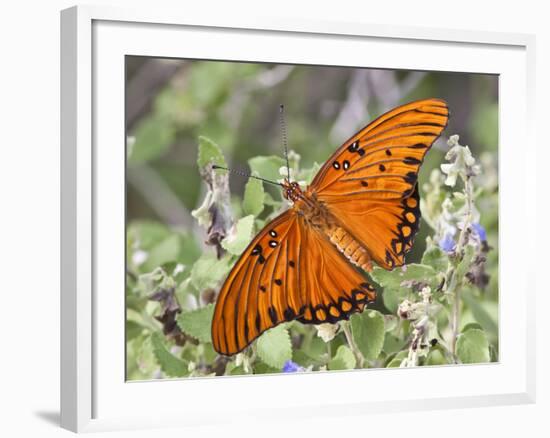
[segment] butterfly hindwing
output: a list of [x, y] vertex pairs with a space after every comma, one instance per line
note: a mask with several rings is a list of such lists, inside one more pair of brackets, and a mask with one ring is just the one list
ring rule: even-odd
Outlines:
[[406, 254], [412, 247], [415, 235], [419, 228], [421, 216], [419, 205], [418, 187], [416, 185], [413, 193], [407, 198], [394, 200], [362, 202], [331, 202], [328, 207], [332, 213], [341, 219], [349, 231], [367, 250], [372, 259], [380, 266], [386, 269], [392, 269], [404, 264]]
[[301, 268], [303, 274], [305, 296], [303, 301], [305, 305], [302, 310], [299, 321], [307, 324], [334, 323], [340, 320], [348, 318], [350, 314], [363, 310], [365, 304], [375, 301], [376, 295], [375, 289], [368, 281], [336, 248], [326, 237], [313, 228], [309, 227], [300, 219], [304, 237], [304, 243], [302, 247]]
[[212, 324], [212, 339], [215, 350], [222, 354], [231, 355], [240, 352], [263, 332], [283, 322], [297, 319], [304, 323], [315, 324], [337, 321], [348, 317], [351, 313], [362, 310], [365, 304], [375, 299], [375, 289], [321, 233], [310, 227], [291, 208], [264, 228], [243, 253], [226, 280], [218, 297]]

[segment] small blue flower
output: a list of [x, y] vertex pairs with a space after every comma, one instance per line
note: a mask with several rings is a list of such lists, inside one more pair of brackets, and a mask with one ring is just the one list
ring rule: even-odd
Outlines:
[[303, 368], [296, 363], [290, 360], [287, 360], [284, 364], [282, 370], [283, 372], [287, 373], [298, 372], [303, 370]]
[[474, 223], [473, 222], [472, 227], [475, 233], [479, 237], [482, 242], [487, 241], [487, 238], [486, 231], [482, 225], [478, 223]]
[[447, 233], [446, 233], [442, 239], [440, 239], [438, 243], [441, 249], [446, 252], [453, 252], [456, 246], [451, 234]]

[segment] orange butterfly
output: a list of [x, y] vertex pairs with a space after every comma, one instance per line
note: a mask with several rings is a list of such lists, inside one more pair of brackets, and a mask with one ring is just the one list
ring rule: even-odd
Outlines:
[[354, 265], [366, 271], [372, 271], [372, 262], [388, 270], [404, 264], [405, 254], [411, 249], [414, 236], [419, 227], [420, 214], [417, 175], [425, 155], [447, 124], [449, 113], [446, 103], [438, 99], [425, 99], [400, 106], [377, 118], [345, 142], [326, 162], [304, 192], [297, 183], [285, 179], [282, 185], [284, 197], [292, 202], [292, 206], [263, 228], [245, 250], [228, 276], [218, 296], [212, 324], [213, 346], [219, 354], [232, 355], [241, 351], [265, 331], [285, 321], [297, 320], [305, 324], [333, 323], [348, 318], [354, 312], [362, 311], [367, 303], [373, 302], [376, 297], [375, 289]]

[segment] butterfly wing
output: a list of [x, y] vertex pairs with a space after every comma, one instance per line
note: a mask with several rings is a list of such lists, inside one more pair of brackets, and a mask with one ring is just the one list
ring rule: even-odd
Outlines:
[[424, 99], [395, 108], [376, 119], [344, 143], [329, 159], [313, 180], [310, 189], [364, 246], [375, 261], [384, 268], [391, 269], [404, 263], [404, 256], [411, 247], [414, 235], [418, 229], [420, 217], [417, 177], [425, 155], [447, 124], [449, 113], [446, 103], [438, 99]]
[[298, 319], [305, 323], [335, 322], [362, 308], [365, 303], [375, 299], [375, 290], [348, 262], [325, 237], [304, 223], [292, 208], [281, 215], [265, 227], [245, 250], [228, 276], [218, 296], [212, 324], [212, 339], [215, 350], [221, 354], [232, 355], [241, 351], [265, 331], [283, 322]]
[[302, 255], [300, 269], [302, 273], [301, 278], [303, 284], [299, 285], [306, 293], [303, 300], [304, 307], [298, 320], [307, 324], [334, 323], [340, 320], [348, 318], [350, 314], [363, 310], [365, 304], [375, 301], [376, 297], [375, 289], [365, 278], [326, 237], [314, 228], [307, 225], [300, 216], [299, 223], [303, 237], [303, 243], [301, 249]]
[[296, 232], [296, 216], [292, 210], [287, 210], [263, 228], [245, 250], [227, 277], [218, 296], [212, 323], [212, 339], [215, 350], [221, 354], [232, 355], [242, 350], [263, 332], [279, 323], [281, 316], [276, 309], [282, 307], [281, 302], [285, 301], [285, 305], [297, 312], [301, 306], [299, 296], [285, 297], [287, 280], [284, 282], [285, 288], [281, 288], [282, 283], [288, 273], [287, 264], [296, 254], [288, 255], [288, 251], [293, 249], [300, 237]]

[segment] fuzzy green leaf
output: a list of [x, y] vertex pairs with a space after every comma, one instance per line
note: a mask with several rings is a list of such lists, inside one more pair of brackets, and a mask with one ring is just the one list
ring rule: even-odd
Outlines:
[[432, 246], [423, 254], [421, 262], [422, 264], [431, 266], [436, 271], [441, 272], [445, 272], [447, 268], [448, 264], [448, 257], [440, 248], [436, 246]]
[[154, 355], [162, 370], [165, 374], [171, 377], [181, 377], [189, 374], [188, 365], [184, 360], [178, 358], [168, 351], [164, 342], [163, 335], [159, 332], [152, 333], [151, 339]]
[[178, 315], [177, 322], [182, 331], [204, 343], [211, 342], [211, 327], [214, 309], [214, 305], [210, 304], [196, 310], [183, 312]]
[[221, 243], [222, 247], [227, 250], [230, 254], [239, 255], [243, 252], [251, 241], [254, 223], [254, 215], [248, 215], [238, 220], [234, 229]]
[[[264, 207], [264, 190], [262, 181], [250, 177], [245, 187], [243, 202], [242, 206], [243, 208], [243, 213], [246, 215], [252, 215], [256, 217], [263, 211]], [[258, 176], [256, 172], [252, 172], [252, 176]]]
[[278, 209], [281, 205], [281, 201], [279, 200], [275, 200], [269, 192], [265, 192], [263, 202], [265, 205], [275, 207], [275, 209]]
[[220, 166], [227, 167], [227, 165], [221, 149], [218, 145], [208, 138], [203, 136], [199, 136], [199, 147], [197, 165], [198, 163], [199, 168], [203, 168], [210, 164], [215, 164]]
[[458, 335], [456, 343], [456, 347], [457, 355], [462, 363], [482, 363], [490, 361], [489, 344], [484, 331], [474, 328]]
[[352, 315], [350, 319], [353, 337], [358, 348], [366, 360], [373, 360], [377, 359], [383, 347], [385, 335], [385, 328], [384, 317], [379, 311], [368, 309], [361, 313]]
[[254, 374], [271, 374], [280, 372], [280, 369], [275, 368], [268, 365], [260, 361], [257, 361], [254, 365]]
[[458, 265], [456, 269], [456, 275], [458, 279], [463, 279], [470, 268], [472, 264], [475, 254], [475, 248], [471, 245], [467, 245], [464, 249], [464, 255], [462, 259]]
[[229, 375], [245, 375], [247, 374], [243, 366], [242, 365], [240, 366], [236, 366], [229, 371]]
[[432, 349], [428, 354], [428, 355], [425, 361], [425, 365], [443, 365], [448, 364], [448, 362], [443, 353], [440, 349]]
[[230, 265], [231, 257], [225, 257], [218, 260], [214, 255], [204, 254], [195, 262], [191, 271], [190, 279], [191, 283], [197, 291], [202, 291], [208, 288], [214, 288], [218, 286], [219, 282], [226, 277], [231, 267]]
[[356, 364], [356, 359], [353, 353], [350, 348], [342, 344], [338, 349], [334, 357], [329, 361], [328, 366], [328, 370], [342, 370], [351, 369], [355, 368]]
[[140, 220], [138, 221], [133, 221], [128, 225], [127, 230], [128, 239], [132, 242], [139, 242], [139, 248], [146, 251], [150, 250], [161, 241], [170, 236], [170, 230], [163, 224], [150, 220]]
[[135, 321], [131, 320], [127, 320], [126, 323], [126, 340], [127, 342], [135, 338], [141, 334], [143, 332], [144, 328], [142, 325]]
[[283, 367], [284, 363], [292, 358], [292, 351], [289, 333], [287, 329], [284, 325], [280, 325], [269, 330], [260, 336], [257, 342], [257, 353], [263, 362], [268, 365], [279, 370]]
[[398, 304], [411, 293], [413, 284], [418, 286], [424, 284], [429, 286], [435, 289], [440, 283], [442, 274], [435, 271], [432, 266], [421, 264], [408, 264], [405, 270], [401, 269], [390, 271], [377, 267], [374, 268], [370, 275], [374, 281], [384, 288], [382, 298], [387, 309], [394, 313], [396, 312]]
[[282, 167], [287, 165], [284, 159], [278, 156], [258, 156], [247, 160], [252, 172], [256, 172], [260, 177], [273, 181], [276, 181], [282, 178], [278, 171]]
[[461, 331], [461, 332], [465, 332], [471, 329], [476, 329], [483, 330], [483, 327], [478, 323], [474, 322], [470, 322], [470, 323], [465, 324]]
[[405, 345], [405, 340], [402, 339], [390, 333], [386, 333], [382, 350], [384, 353], [389, 354], [395, 353], [401, 350]]
[[408, 350], [401, 350], [403, 351], [399, 351], [391, 360], [390, 359], [386, 366], [388, 368], [400, 367], [403, 361], [408, 355]]
[[469, 291], [465, 290], [461, 295], [463, 300], [471, 311], [474, 318], [483, 328], [487, 332], [495, 338], [498, 334], [498, 305], [493, 302], [482, 302]]
[[152, 271], [157, 267], [169, 262], [176, 261], [180, 252], [181, 244], [180, 236], [176, 234], [172, 234], [161, 241], [151, 249], [146, 260], [142, 266], [142, 270], [146, 272]]

